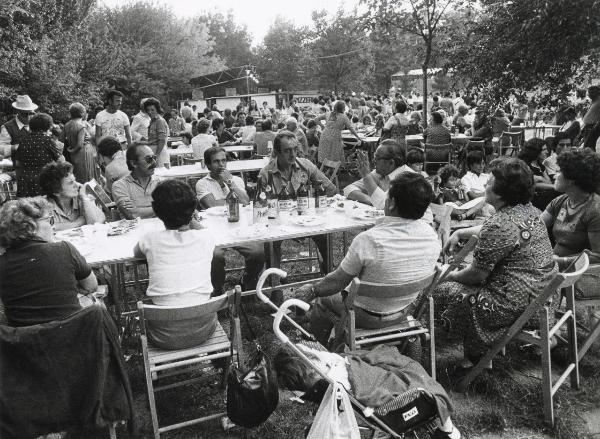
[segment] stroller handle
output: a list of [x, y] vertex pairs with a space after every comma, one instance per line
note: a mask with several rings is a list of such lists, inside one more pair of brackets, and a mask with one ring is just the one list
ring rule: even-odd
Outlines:
[[274, 318], [273, 325], [273, 330], [276, 336], [284, 343], [288, 343], [289, 339], [279, 328], [281, 321], [287, 310], [291, 306], [296, 306], [304, 310], [304, 311], [308, 311], [311, 306], [307, 303], [298, 299], [288, 299], [280, 306]]
[[270, 302], [268, 298], [262, 293], [262, 289], [267, 278], [271, 275], [276, 275], [284, 279], [287, 275], [287, 272], [278, 268], [269, 268], [263, 272], [259, 278], [256, 288], [256, 294], [259, 299], [263, 302], [268, 304]]

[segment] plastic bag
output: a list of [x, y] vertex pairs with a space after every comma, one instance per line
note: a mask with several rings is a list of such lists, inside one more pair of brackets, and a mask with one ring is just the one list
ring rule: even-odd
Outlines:
[[360, 433], [353, 409], [347, 393], [341, 385], [337, 383], [328, 387], [306, 439], [360, 439]]

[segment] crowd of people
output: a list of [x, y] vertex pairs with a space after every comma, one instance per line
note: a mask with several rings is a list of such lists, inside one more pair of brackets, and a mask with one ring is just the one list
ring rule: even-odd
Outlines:
[[[106, 221], [105, 215], [86, 191], [85, 183], [96, 179], [113, 199], [122, 218], [160, 218], [166, 229], [145, 234], [134, 249], [135, 256], [148, 259], [149, 281], [147, 295], [156, 305], [185, 306], [206, 302], [211, 296], [224, 293], [226, 257], [197, 218], [195, 211], [223, 205], [232, 190], [243, 205], [251, 201], [245, 181], [226, 170], [231, 156], [221, 147], [242, 141], [255, 144], [255, 154], [270, 157], [269, 163], [258, 173], [258, 187], [272, 185], [275, 192], [288, 191], [293, 197], [305, 183], [320, 184], [329, 197], [339, 190], [317, 167], [326, 160], [345, 162], [342, 130], [347, 130], [360, 142], [359, 131], [368, 131], [382, 137], [370, 163], [369, 154], [359, 150], [355, 159], [360, 178], [343, 188], [345, 197], [383, 210], [384, 218], [370, 229], [357, 235], [337, 268], [330, 274], [326, 236], [312, 236], [319, 251], [324, 278], [299, 289], [297, 296], [315, 303], [309, 320], [312, 333], [325, 346], [342, 307], [342, 290], [356, 277], [368, 283], [401, 284], [431, 275], [442, 251], [452, 251], [458, 242], [476, 233], [480, 237], [470, 265], [450, 275], [433, 293], [438, 315], [446, 328], [463, 335], [466, 367], [470, 366], [515, 320], [558, 271], [582, 251], [589, 252], [591, 263], [600, 263], [600, 157], [595, 151], [600, 123], [600, 87], [588, 89], [591, 105], [580, 122], [573, 107], [556, 116], [560, 128], [554, 137], [529, 139], [517, 156], [491, 157], [494, 149], [464, 149], [464, 170], [454, 164], [443, 166], [432, 176], [422, 168], [425, 160], [422, 149], [408, 146], [405, 136], [422, 132], [425, 143], [450, 144], [452, 132], [469, 132], [486, 143], [527, 117], [521, 105], [508, 117], [504, 108], [490, 110], [446, 94], [432, 107], [430, 124], [423, 130], [421, 104], [403, 99], [401, 95], [318, 97], [308, 109], [299, 108], [294, 101], [271, 108], [251, 100], [248, 106], [222, 112], [207, 108], [200, 114], [186, 104], [165, 120], [160, 102], [154, 98], [143, 99], [132, 121], [120, 109], [123, 95], [114, 89], [107, 93], [105, 106], [89, 124], [85, 107], [78, 102], [70, 105], [70, 119], [60, 131], [47, 113], [36, 113], [37, 107], [28, 96], [19, 96], [13, 105], [17, 114], [0, 130], [0, 152], [14, 161], [17, 199], [4, 202], [0, 209], [0, 295], [8, 323], [15, 326], [42, 324], [67, 317], [80, 307], [77, 294], [94, 292], [97, 282], [94, 272], [74, 246], [54, 239], [54, 232]], [[463, 202], [481, 198], [484, 225], [455, 231], [447, 248], [442, 250], [433, 223], [430, 203]], [[207, 166], [209, 173], [192, 187], [175, 179], [159, 180], [154, 174], [157, 167], [169, 166], [168, 143], [171, 135], [178, 135]], [[357, 303], [356, 326], [381, 329], [403, 320], [414, 311], [414, 296], [389, 299], [364, 298]], [[177, 349], [201, 343], [215, 330], [215, 316], [149, 328], [151, 342], [164, 349]], [[266, 261], [262, 243], [234, 247], [245, 259], [242, 289], [253, 289]], [[281, 259], [281, 242], [274, 245], [276, 266]]]

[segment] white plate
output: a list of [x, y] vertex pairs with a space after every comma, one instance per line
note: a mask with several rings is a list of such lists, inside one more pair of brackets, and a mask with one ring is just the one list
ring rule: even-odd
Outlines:
[[383, 210], [367, 209], [355, 209], [351, 214], [352, 217], [356, 219], [367, 220], [371, 220], [379, 218], [384, 216]]
[[227, 208], [223, 206], [217, 206], [206, 209], [204, 212], [209, 215], [220, 216], [226, 216], [227, 214]]
[[298, 216], [290, 217], [289, 222], [294, 225], [310, 227], [313, 226], [317, 226], [322, 224], [326, 221], [323, 217], [311, 216], [305, 216], [301, 215], [303, 216]]

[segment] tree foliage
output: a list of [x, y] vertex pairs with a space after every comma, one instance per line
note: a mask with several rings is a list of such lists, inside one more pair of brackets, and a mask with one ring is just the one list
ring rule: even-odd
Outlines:
[[208, 53], [218, 57], [225, 63], [228, 68], [233, 68], [253, 63], [254, 58], [254, 54], [251, 47], [252, 39], [246, 25], [237, 23], [230, 9], [226, 15], [219, 13], [208, 13], [197, 18], [198, 22], [207, 26], [209, 35], [213, 43], [213, 53]]
[[564, 95], [572, 89], [574, 76], [586, 74], [579, 68], [586, 62], [592, 69], [595, 64], [598, 77], [598, 51], [600, 47], [600, 1], [596, 0], [537, 0], [508, 2], [499, 0], [486, 0], [481, 2], [482, 9], [475, 14], [472, 21], [465, 23], [465, 32], [455, 35], [449, 48], [448, 67], [454, 68], [457, 74], [467, 79], [473, 85], [486, 87], [488, 97], [496, 101], [513, 89], [524, 90], [543, 89], [549, 94]]
[[355, 12], [347, 15], [340, 7], [333, 17], [329, 17], [326, 11], [314, 11], [312, 15], [314, 30], [312, 37], [312, 41], [308, 44], [312, 65], [316, 66], [314, 73], [321, 89], [332, 90], [337, 94], [339, 89], [346, 90], [366, 90], [371, 88], [371, 84], [369, 84], [370, 74], [373, 68], [373, 59], [370, 47], [368, 36], [362, 28], [356, 25], [358, 20]]

